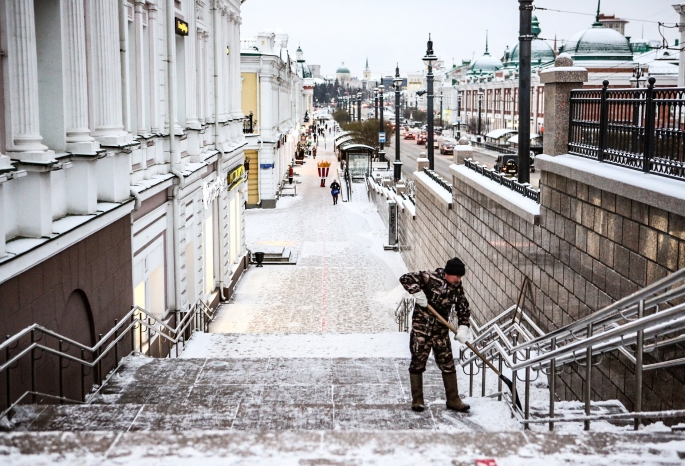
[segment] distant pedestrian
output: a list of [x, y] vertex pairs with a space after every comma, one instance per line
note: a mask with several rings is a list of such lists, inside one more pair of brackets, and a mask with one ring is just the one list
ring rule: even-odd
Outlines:
[[332, 182], [330, 186], [331, 190], [331, 194], [333, 198], [333, 204], [337, 206], [338, 195], [339, 197], [340, 191], [340, 185], [336, 179]]
[[316, 158], [317, 152], [317, 146], [313, 146], [312, 149], [312, 154], [314, 159]]
[[293, 180], [294, 174], [293, 166], [289, 164], [288, 177], [289, 184], [292, 184]]

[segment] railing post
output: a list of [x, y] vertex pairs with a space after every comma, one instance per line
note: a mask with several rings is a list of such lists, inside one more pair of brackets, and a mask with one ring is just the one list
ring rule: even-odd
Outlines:
[[[10, 371], [12, 367], [8, 366], [6, 372], [6, 382], [7, 404], [8, 408], [11, 404], [11, 384]], [[6, 362], [10, 360], [10, 345], [8, 345], [5, 352], [6, 354]], [[6, 340], [10, 340], [10, 335], [6, 335]]]
[[[525, 370], [525, 385], [524, 416], [527, 421], [530, 417], [530, 366], [527, 366]], [[530, 348], [526, 348], [526, 360], [530, 360]], [[524, 429], [525, 430], [530, 430], [530, 424], [526, 423]]]
[[469, 380], [469, 397], [472, 397], [473, 395], [473, 362], [472, 360], [469, 364], [470, 375]]
[[[35, 374], [35, 348], [31, 348], [31, 381], [32, 399], [32, 403], [36, 404], [36, 397], [35, 393], [36, 389], [35, 384], [36, 379]], [[31, 330], [31, 344], [33, 345], [35, 341], [35, 330]]]
[[[591, 386], [592, 364], [592, 348], [591, 346], [586, 349], [585, 374], [586, 381], [585, 382], [585, 391], [584, 396], [585, 400], [585, 412], [586, 416], [590, 416], [591, 412]], [[586, 338], [592, 337], [593, 331], [593, 324], [589, 323], [587, 327], [587, 334]], [[590, 430], [590, 421], [585, 420], [584, 423], [584, 430]]]
[[[98, 361], [97, 366], [97, 375], [98, 385], [102, 385], [102, 360], [100, 356], [102, 355], [102, 347], [101, 345], [98, 349], [97, 354]], [[103, 334], [99, 334], [98, 337], [98, 344], [102, 343], [102, 338]]]
[[59, 339], [59, 350], [60, 354], [58, 363], [59, 365], [59, 388], [60, 404], [63, 404], [63, 395], [64, 397], [63, 388], [63, 358], [62, 354], [63, 350], [63, 340]]
[[150, 357], [152, 356], [151, 349], [151, 335], [152, 335], [151, 331], [150, 322], [151, 320], [149, 316], [146, 316], [147, 336], [148, 356]]
[[655, 140], [655, 111], [653, 99], [654, 99], [654, 85], [656, 80], [653, 76], [648, 79], [649, 85], [646, 91], [645, 114], [644, 140], [643, 171], [646, 173], [650, 171], [650, 161], [654, 150]]
[[[516, 410], [517, 390], [517, 371], [512, 370], [512, 407], [514, 408], [512, 411], [512, 417], [514, 417], [514, 411]], [[513, 347], [516, 347], [518, 342], [518, 335], [515, 331], [512, 336], [513, 336]], [[515, 350], [512, 354], [512, 365], [515, 365], [517, 361], [517, 353]]]
[[[555, 401], [556, 367], [555, 363], [556, 359], [555, 358], [550, 360], [550, 385], [549, 383], [550, 396], [549, 417], [553, 419], [555, 412]], [[556, 348], [556, 338], [551, 338], [550, 351], [554, 351]], [[554, 422], [549, 422], [549, 430], [552, 431], [554, 430]]]
[[115, 357], [115, 367], [118, 367], [119, 358], [118, 357], [118, 329], [117, 327], [118, 323], [118, 319], [114, 319], [115, 327], [115, 335], [114, 333], [115, 341], [114, 351]]
[[131, 320], [131, 330], [130, 328], [131, 336], [131, 351], [134, 352], [135, 350], [135, 311], [132, 315]]
[[85, 350], [81, 349], [81, 395], [82, 401], [86, 401], [85, 388]]
[[609, 81], [604, 79], [602, 89], [600, 92], [600, 114], [598, 155], [597, 158], [599, 162], [603, 162], [608, 136], [608, 108], [607, 97]]
[[[635, 367], [635, 380], [636, 390], [634, 411], [638, 412], [642, 411], [643, 373], [643, 359], [644, 337], [644, 330], [639, 330], [637, 333], [636, 349], [635, 360], [636, 358]], [[642, 319], [644, 316], [644, 300], [640, 300], [638, 306], [638, 319]], [[639, 430], [641, 422], [640, 418], [635, 418], [634, 423], [634, 430]]]
[[[502, 384], [502, 380], [499, 376], [498, 379], [498, 401], [502, 401], [502, 388], [503, 390]], [[503, 361], [501, 353], [498, 353], [498, 369], [501, 375], [502, 372], [503, 366]]]

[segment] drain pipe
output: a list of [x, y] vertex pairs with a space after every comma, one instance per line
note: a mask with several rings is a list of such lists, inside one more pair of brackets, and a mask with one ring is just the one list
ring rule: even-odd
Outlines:
[[142, 201], [140, 194], [135, 190], [131, 187], [130, 192], [131, 195], [134, 199], [134, 211], [138, 211], [141, 205]]
[[[219, 176], [223, 176], [221, 172], [221, 163], [225, 154], [219, 140], [219, 131], [220, 127], [219, 120], [219, 82], [218, 65], [221, 61], [221, 55], [219, 46], [220, 40], [220, 34], [218, 34], [220, 13], [218, 7], [218, 0], [214, 0], [213, 24], [214, 44], [214, 106], [215, 114], [214, 118], [215, 130], [214, 139], [215, 145], [215, 149], [221, 153], [221, 158], [218, 162], [218, 168]], [[223, 227], [221, 194], [218, 198], [218, 205], [219, 213], [218, 215], [220, 244], [219, 249], [220, 253], [219, 262], [219, 272], [220, 278], [219, 282], [220, 298], [223, 303], [227, 300], [224, 294], [224, 264], [222, 251]]]
[[167, 16], [167, 42], [168, 84], [167, 88], [168, 92], [169, 145], [170, 149], [170, 172], [178, 179], [178, 183], [173, 186], [172, 193], [173, 228], [174, 271], [175, 303], [176, 311], [181, 311], [181, 297], [182, 293], [181, 272], [180, 230], [181, 226], [179, 196], [179, 191], [185, 187], [185, 180], [181, 170], [181, 162], [178, 150], [175, 132], [175, 121], [177, 112], [176, 79], [175, 12], [174, 0], [167, 0], [166, 4]]

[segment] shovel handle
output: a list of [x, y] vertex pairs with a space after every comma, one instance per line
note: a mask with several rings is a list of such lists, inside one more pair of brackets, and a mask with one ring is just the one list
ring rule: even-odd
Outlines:
[[[465, 345], [477, 356], [495, 372], [499, 376], [503, 375], [495, 368], [495, 366], [491, 363], [469, 342], [465, 342]], [[457, 330], [445, 319], [428, 303], [427, 308], [438, 320], [449, 328], [453, 332], [457, 335]]]

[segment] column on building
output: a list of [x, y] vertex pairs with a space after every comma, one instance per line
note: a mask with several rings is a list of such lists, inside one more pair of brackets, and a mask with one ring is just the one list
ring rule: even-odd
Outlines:
[[145, 0], [135, 0], [134, 9], [134, 48], [135, 70], [135, 78], [136, 100], [135, 104], [136, 118], [136, 127], [135, 132], [140, 135], [147, 133], [147, 124], [145, 98], [148, 94], [148, 83], [145, 75], [144, 52], [144, 8]]
[[40, 130], [35, 20], [33, 0], [14, 0], [5, 3], [6, 16], [3, 20], [7, 31], [7, 55], [5, 59], [5, 74], [7, 81], [9, 104], [6, 110], [8, 125], [7, 151], [11, 158], [34, 162], [51, 162], [54, 158], [54, 152], [49, 150], [42, 142]]
[[[236, 16], [234, 26], [232, 42], [232, 49], [235, 51], [232, 55], [234, 75], [236, 82], [234, 83], [233, 92], [234, 97], [233, 102], [233, 114], [234, 118], [241, 119], [244, 117], [241, 106], [241, 93], [240, 64], [240, 26], [242, 22], [240, 16]], [[239, 131], [239, 136], [242, 140], [242, 131]], [[237, 125], [239, 130], [241, 125]]]
[[187, 3], [187, 17], [189, 25], [189, 32], [185, 39], [185, 67], [186, 71], [185, 76], [185, 112], [186, 128], [200, 130], [200, 125], [198, 118], [198, 95], [199, 91], [196, 71], [198, 58], [196, 45], [198, 41], [197, 18], [196, 6], [195, 1]]
[[158, 10], [157, 5], [153, 3], [148, 3], [148, 65], [149, 75], [148, 77], [149, 91], [150, 132], [154, 134], [158, 134], [162, 132], [163, 125], [160, 119], [159, 103], [160, 97], [159, 93], [160, 83], [160, 70], [158, 65], [159, 53], [159, 39]]
[[89, 60], [89, 86], [91, 93], [91, 105], [90, 114], [94, 136], [102, 145], [113, 146], [119, 146], [129, 143], [131, 139], [130, 135], [124, 131], [122, 105], [122, 89], [118, 23], [119, 19], [117, 0], [102, 0], [95, 2], [86, 2], [87, 11], [86, 13], [88, 29], [87, 51]]

